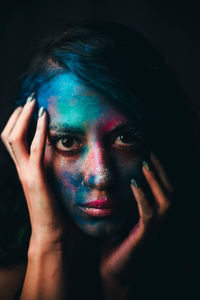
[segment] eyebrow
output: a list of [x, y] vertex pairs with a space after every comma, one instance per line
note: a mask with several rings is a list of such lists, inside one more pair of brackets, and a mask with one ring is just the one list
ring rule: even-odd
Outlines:
[[86, 132], [82, 129], [81, 128], [72, 126], [67, 123], [53, 123], [49, 125], [49, 130], [52, 130], [58, 133], [59, 134], [67, 134], [71, 133], [75, 134], [84, 135], [85, 133]]
[[136, 127], [134, 121], [129, 121], [125, 122], [121, 122], [116, 125], [111, 127], [107, 132], [108, 133], [112, 132], [116, 130], [116, 131], [121, 129], [121, 128], [123, 129], [125, 127], [131, 128], [135, 128], [136, 130]]
[[[79, 127], [75, 127], [70, 125], [67, 123], [53, 123], [49, 125], [49, 131], [54, 131], [60, 135], [75, 134], [81, 135], [85, 135], [85, 131]], [[131, 129], [135, 129], [137, 128], [134, 123], [133, 121], [129, 121], [125, 123], [123, 122], [121, 122], [113, 127], [112, 127], [105, 133], [108, 134], [114, 132], [121, 129], [122, 128], [127, 127]]]

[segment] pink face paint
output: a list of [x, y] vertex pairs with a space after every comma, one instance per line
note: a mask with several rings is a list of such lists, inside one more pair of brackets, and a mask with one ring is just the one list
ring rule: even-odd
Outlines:
[[104, 132], [108, 132], [114, 129], [120, 125], [126, 122], [127, 121], [125, 117], [122, 115], [120, 118], [120, 120], [116, 120], [116, 119], [111, 117], [114, 117], [111, 115], [111, 116], [110, 115], [111, 119], [107, 122], [104, 124], [103, 128], [102, 128]]

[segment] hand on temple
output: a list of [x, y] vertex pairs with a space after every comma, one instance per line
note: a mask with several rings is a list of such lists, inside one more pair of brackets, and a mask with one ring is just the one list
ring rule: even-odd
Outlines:
[[143, 190], [133, 178], [131, 184], [131, 188], [138, 207], [139, 217], [139, 221], [129, 233], [125, 240], [116, 246], [110, 245], [105, 245], [102, 249], [102, 258], [100, 266], [100, 271], [105, 292], [105, 298], [109, 300], [114, 299], [126, 299], [126, 296], [129, 291], [129, 283], [123, 278], [126, 278], [126, 274], [130, 268], [134, 269], [133, 266], [139, 256], [137, 250], [145, 246], [148, 242], [148, 237], [156, 234], [166, 216], [171, 204], [170, 201], [170, 197], [173, 193], [173, 189], [170, 184], [160, 163], [153, 153], [151, 155], [151, 161], [158, 176], [159, 180], [157, 178], [154, 171], [150, 169], [150, 164], [145, 161], [143, 164], [143, 173], [150, 188], [155, 201], [153, 207], [151, 206], [147, 197]]
[[66, 299], [66, 278], [64, 260], [63, 246], [64, 226], [52, 192], [47, 182], [44, 165], [44, 155], [47, 127], [47, 112], [42, 108], [39, 112], [36, 131], [29, 150], [27, 139], [28, 125], [33, 112], [36, 100], [30, 95], [29, 100], [23, 107], [19, 107], [13, 112], [2, 133], [1, 137], [15, 164], [24, 192], [30, 216], [32, 230], [28, 254], [28, 264], [22, 292], [20, 299], [29, 300], [34, 299], [49, 300]]

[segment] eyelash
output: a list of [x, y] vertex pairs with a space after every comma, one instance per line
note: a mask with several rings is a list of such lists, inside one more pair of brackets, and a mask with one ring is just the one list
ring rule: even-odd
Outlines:
[[[110, 139], [112, 141], [107, 143], [112, 144], [112, 148], [116, 149], [119, 151], [137, 153], [141, 152], [143, 148], [143, 139], [139, 132], [134, 132], [134, 133], [129, 130], [127, 132], [123, 132], [119, 133]], [[48, 145], [52, 147], [56, 152], [65, 156], [73, 156], [77, 154], [81, 151], [83, 143], [81, 143], [80, 139], [75, 136], [62, 134], [64, 135], [49, 136], [51, 135], [48, 136]], [[73, 138], [81, 144], [80, 148], [71, 150], [61, 150], [57, 148], [57, 143], [62, 140], [69, 137]], [[114, 145], [114, 141], [118, 140], [116, 139], [123, 136], [124, 135], [126, 136], [127, 134], [131, 134], [134, 140], [132, 145], [126, 146], [127, 145], [122, 146], [118, 145]]]
[[[138, 132], [130, 130], [126, 131], [127, 132], [122, 131], [122, 132], [117, 134], [112, 140], [112, 147], [118, 149], [116, 150], [121, 151], [128, 152], [137, 153], [141, 152], [144, 148], [144, 143], [143, 138], [140, 132], [138, 130]], [[130, 145], [123, 145], [125, 146], [116, 145], [115, 146], [114, 141], [116, 141], [118, 137], [122, 137], [123, 136], [127, 137], [127, 135], [129, 135], [131, 136], [132, 144]]]
[[64, 139], [68, 137], [71, 137], [75, 139], [81, 143], [80, 139], [77, 138], [77, 137], [70, 135], [62, 135], [50, 136], [49, 134], [48, 139], [48, 145], [52, 147], [55, 152], [56, 150], [56, 152], [65, 156], [72, 156], [78, 154], [80, 151], [80, 149], [66, 150], [61, 150], [56, 147], [56, 146], [59, 141]]

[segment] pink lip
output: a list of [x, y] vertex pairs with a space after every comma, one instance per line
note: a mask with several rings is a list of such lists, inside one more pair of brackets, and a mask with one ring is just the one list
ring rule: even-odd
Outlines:
[[79, 207], [81, 210], [81, 211], [90, 216], [97, 217], [107, 217], [112, 215], [115, 213], [117, 206], [118, 203], [117, 203], [114, 201], [109, 200], [109, 199], [105, 197], [94, 201], [90, 201], [79, 205]]
[[81, 211], [90, 216], [95, 217], [107, 217], [111, 216], [115, 212], [115, 208], [96, 208], [83, 206], [79, 206], [79, 207], [81, 210]]
[[116, 207], [116, 203], [107, 199], [108, 198], [102, 198], [104, 199], [94, 201], [88, 202], [82, 204], [83, 207], [101, 209], [105, 209], [112, 208]]

